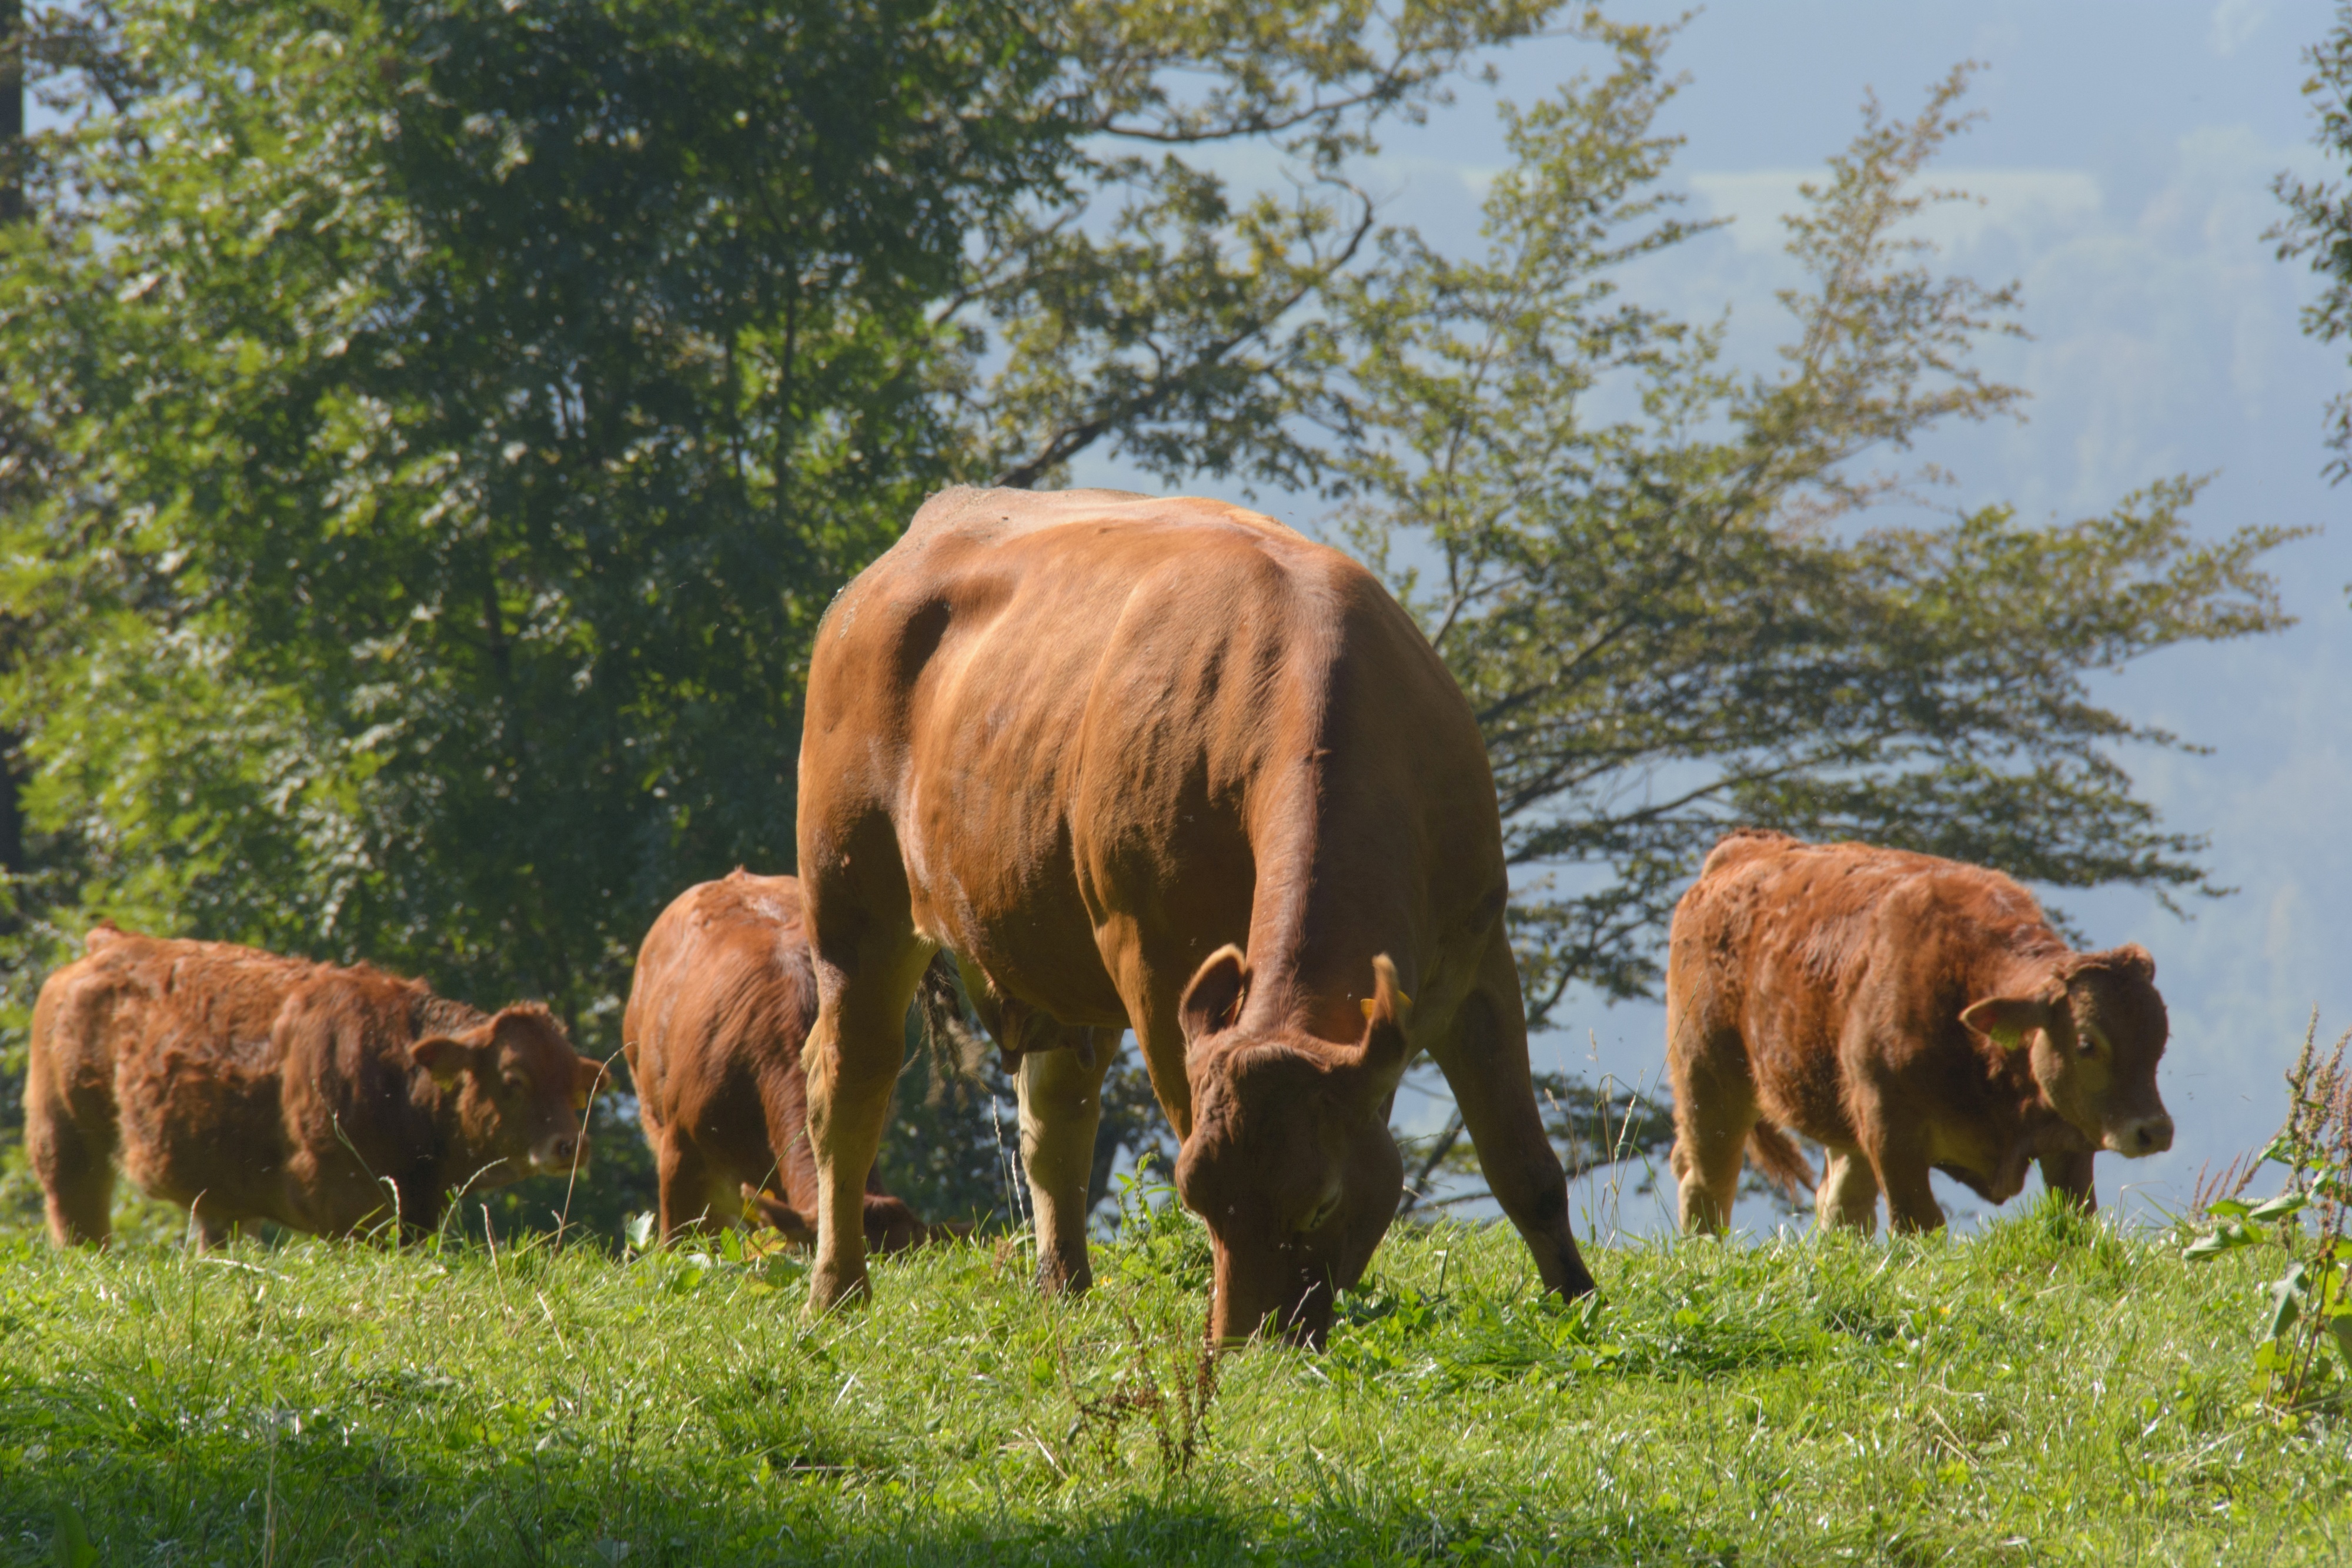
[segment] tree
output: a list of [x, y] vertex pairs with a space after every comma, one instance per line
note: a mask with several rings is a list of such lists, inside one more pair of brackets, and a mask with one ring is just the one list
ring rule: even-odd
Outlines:
[[53, 639], [24, 671], [37, 815], [79, 823], [98, 859], [92, 891], [149, 922], [431, 966], [468, 990], [543, 993], [577, 1018], [608, 994], [633, 935], [696, 870], [789, 860], [799, 658], [831, 588], [883, 543], [953, 455], [930, 394], [955, 347], [927, 317], [980, 215], [1054, 178], [1057, 111], [1034, 100], [1054, 63], [1003, 11], [880, 1], [789, 14], [677, 5], [157, 5], [125, 9], [121, 46], [155, 89], [123, 111], [92, 110], [58, 164], [79, 200], [16, 250], [5, 299], [21, 402], [76, 466], [18, 525], [29, 563], [14, 594]]
[[1971, 366], [1972, 344], [2015, 327], [2016, 293], [1937, 274], [1904, 222], [1950, 194], [1918, 185], [1934, 153], [1966, 124], [1954, 111], [1968, 73], [1956, 70], [1906, 124], [1866, 104], [1863, 131], [1786, 223], [1811, 286], [1782, 296], [1795, 326], [1778, 373], [1743, 377], [1719, 363], [1718, 337], [1621, 298], [1615, 277], [1625, 266], [1691, 237], [1660, 185], [1675, 142], [1652, 128], [1668, 96], [1654, 30], [1612, 28], [1613, 71], [1506, 116], [1516, 161], [1486, 199], [1483, 254], [1459, 260], [1402, 232], [1339, 292], [1332, 342], [1346, 358], [1333, 402], [1343, 535], [1386, 575], [1468, 693], [1490, 747], [1517, 883], [1513, 915], [1534, 1024], [1580, 981], [1616, 998], [1648, 994], [1671, 902], [1715, 838], [1740, 821], [1918, 849], [2067, 887], [2117, 883], [2210, 893], [2194, 836], [2165, 830], [2115, 756], [2117, 746], [2187, 743], [2092, 702], [2086, 677], [2171, 644], [2258, 634], [2286, 623], [2259, 558], [2294, 531], [2252, 526], [2202, 543], [2185, 518], [2199, 482], [2160, 479], [2097, 518], [2032, 528], [2000, 506], [1958, 515], [1931, 507], [1937, 471], [1862, 466], [1903, 455], [1938, 422], [2005, 416], [2022, 397]]
[[[2288, 216], [2266, 235], [2276, 242], [2281, 261], [2307, 256], [2311, 269], [2326, 281], [2320, 296], [2304, 308], [2302, 319], [2304, 332], [2323, 343], [2336, 343], [2352, 336], [2352, 191], [2333, 181], [2305, 183], [2283, 172], [2273, 180], [2273, 191], [2288, 210]], [[2313, 72], [2302, 87], [2319, 122], [2313, 140], [2335, 159], [2352, 164], [2352, 4], [2338, 3], [2334, 28], [2303, 53]], [[2340, 394], [2329, 402], [2327, 444], [2335, 454], [2324, 470], [2332, 482], [2352, 476], [2352, 394]]]

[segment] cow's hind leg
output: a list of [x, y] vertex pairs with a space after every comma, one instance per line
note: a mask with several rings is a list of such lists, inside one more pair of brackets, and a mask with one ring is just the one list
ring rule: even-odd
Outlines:
[[904, 1055], [906, 1014], [929, 955], [903, 925], [898, 940], [827, 946], [820, 926], [817, 964], [821, 1011], [803, 1050], [810, 1143], [818, 1173], [817, 1247], [810, 1278], [809, 1309], [822, 1312], [866, 1293], [865, 1214], [867, 1180], [885, 1130], [890, 1099]]
[[1743, 1045], [1735, 1034], [1688, 1051], [1670, 1051], [1676, 1135], [1670, 1164], [1678, 1179], [1679, 1219], [1684, 1232], [1718, 1236], [1727, 1228], [1748, 1141], [1759, 1110]]
[[1817, 1224], [1823, 1229], [1841, 1226], [1858, 1228], [1866, 1237], [1874, 1233], [1880, 1188], [1873, 1165], [1856, 1150], [1827, 1150], [1824, 1172], [1816, 1195]]
[[1528, 1246], [1545, 1290], [1572, 1300], [1596, 1289], [1572, 1233], [1564, 1174], [1543, 1125], [1531, 1082], [1523, 1009], [1511, 948], [1499, 933], [1488, 950], [1477, 986], [1465, 1001], [1451, 1032], [1432, 1050], [1453, 1093], [1492, 1194]]
[[1039, 1286], [1049, 1293], [1083, 1291], [1092, 1282], [1087, 1237], [1087, 1192], [1101, 1109], [1101, 1083], [1118, 1038], [1118, 1031], [1065, 1028], [1059, 1048], [1024, 1053], [1016, 1078], [1022, 1155], [1033, 1202], [1039, 1254]]
[[666, 1241], [686, 1231], [716, 1232], [740, 1216], [743, 1203], [737, 1185], [720, 1183], [699, 1149], [674, 1127], [665, 1128], [656, 1144], [656, 1167], [660, 1233]]

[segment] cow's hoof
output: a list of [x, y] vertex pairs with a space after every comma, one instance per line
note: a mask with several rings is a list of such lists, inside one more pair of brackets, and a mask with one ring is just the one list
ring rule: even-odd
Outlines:
[[1081, 1295], [1090, 1289], [1093, 1280], [1090, 1264], [1082, 1262], [1075, 1270], [1064, 1268], [1049, 1259], [1040, 1262], [1036, 1279], [1040, 1292], [1050, 1298]]
[[865, 1270], [861, 1268], [853, 1275], [820, 1267], [812, 1271], [806, 1311], [810, 1316], [823, 1316], [846, 1307], [861, 1304], [870, 1299], [870, 1288]]

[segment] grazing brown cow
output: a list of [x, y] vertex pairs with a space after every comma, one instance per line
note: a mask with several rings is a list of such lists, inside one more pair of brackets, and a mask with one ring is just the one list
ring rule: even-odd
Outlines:
[[1449, 1080], [1492, 1189], [1532, 1250], [1545, 1288], [1571, 1296], [1592, 1289], [1570, 1228], [1565, 1184], [1530, 1087], [1522, 1000], [1504, 920], [1507, 882], [1494, 788], [1479, 731], [1461, 692], [1409, 616], [1362, 567], [1255, 514], [1211, 501], [1089, 491], [1053, 494], [952, 489], [928, 501], [899, 542], [841, 592], [815, 639], [800, 769], [799, 865], [816, 967], [821, 1014], [805, 1052], [821, 1203], [810, 1304], [820, 1311], [866, 1289], [859, 1207], [901, 1052], [901, 1015], [933, 950], [953, 951], [985, 1023], [1018, 1057], [1020, 1125], [1047, 1289], [1087, 1284], [1086, 1191], [1108, 1054], [1094, 1041], [1134, 1028], [1159, 1101], [1182, 1141], [1176, 1186], [1214, 1242], [1212, 1333], [1221, 1342], [1253, 1334], [1270, 1316], [1292, 1336], [1317, 1343], [1397, 1212], [1402, 1166], [1387, 1124], [1396, 1083], [1417, 1051], [1429, 1050]]
[[2046, 1185], [2093, 1208], [2092, 1155], [2101, 1147], [2137, 1158], [2168, 1149], [2174, 1132], [2155, 1084], [2168, 1028], [2149, 955], [2136, 945], [2087, 955], [2069, 951], [2024, 888], [2000, 873], [1937, 858], [1850, 843], [1813, 846], [1784, 835], [1742, 829], [1719, 842], [1674, 914], [1667, 975], [1667, 1049], [1678, 1135], [1673, 1155], [1685, 1229], [1719, 1232], [1729, 1215], [1745, 1146], [1784, 1186], [1812, 1176], [1784, 1127], [1821, 1142], [1830, 1155], [1816, 1198], [1820, 1222], [1873, 1228], [1882, 1189], [1896, 1230], [1928, 1230], [1944, 1222], [1928, 1176], [1937, 1168], [1994, 1203], [2014, 1197], [2037, 1158]]
[[[688, 1226], [713, 1228], [738, 1216], [747, 1199], [768, 1222], [794, 1240], [814, 1241], [818, 1174], [808, 1145], [802, 1049], [817, 1012], [816, 988], [803, 918], [800, 885], [793, 876], [754, 876], [740, 869], [722, 880], [696, 884], [671, 904], [651, 928], [640, 950], [624, 1025], [624, 1039], [646, 1134], [657, 1161], [661, 1228], [666, 1238]], [[869, 1245], [890, 1251], [920, 1242], [928, 1231], [906, 1204], [868, 1182], [862, 1228]]]
[[574, 1053], [560, 1023], [541, 1005], [524, 1002], [488, 1015], [364, 965], [344, 969], [226, 944], [148, 938], [102, 925], [88, 936], [86, 956], [48, 977], [35, 1005], [26, 1097], [27, 1141], [57, 1245], [108, 1239], [115, 1162], [148, 1195], [191, 1207], [207, 1241], [218, 1242], [238, 1222], [263, 1218], [301, 1231], [342, 1236], [394, 1219], [411, 1235], [437, 1224], [448, 1193], [584, 1167], [583, 1111], [603, 1070]]

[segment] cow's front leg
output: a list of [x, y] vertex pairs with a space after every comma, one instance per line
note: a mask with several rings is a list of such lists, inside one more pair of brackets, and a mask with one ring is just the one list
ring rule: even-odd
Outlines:
[[1946, 1219], [1932, 1189], [1930, 1159], [1923, 1140], [1898, 1136], [1882, 1138], [1868, 1151], [1877, 1181], [1886, 1197], [1891, 1230], [1897, 1234], [1924, 1232], [1941, 1228]]
[[1039, 1257], [1039, 1286], [1049, 1294], [1082, 1291], [1092, 1283], [1087, 1236], [1088, 1186], [1101, 1108], [1101, 1082], [1118, 1040], [1118, 1031], [1065, 1028], [1059, 1048], [1023, 1055], [1016, 1080], [1022, 1155], [1032, 1199]]
[[1816, 1195], [1817, 1225], [1823, 1229], [1847, 1226], [1860, 1230], [1865, 1238], [1873, 1234], [1876, 1227], [1879, 1184], [1872, 1163], [1856, 1150], [1826, 1150], [1825, 1169]]
[[1466, 998], [1448, 1037], [1432, 1049], [1447, 1080], [1492, 1194], [1530, 1249], [1545, 1289], [1570, 1300], [1590, 1294], [1597, 1288], [1572, 1235], [1564, 1173], [1549, 1139], [1534, 1096], [1516, 968], [1507, 943], [1497, 932], [1476, 987]]
[[808, 1135], [817, 1171], [817, 1243], [810, 1276], [809, 1310], [820, 1313], [868, 1292], [864, 1213], [867, 1179], [884, 1134], [890, 1099], [904, 1053], [904, 1019], [928, 955], [910, 942], [896, 953], [864, 955], [854, 968], [817, 958], [820, 1013], [803, 1048]]
[[2085, 1214], [2095, 1213], [2097, 1207], [2094, 1170], [2095, 1152], [2088, 1149], [2042, 1155], [2038, 1163], [2045, 1188], [2066, 1196], [2079, 1210]]

